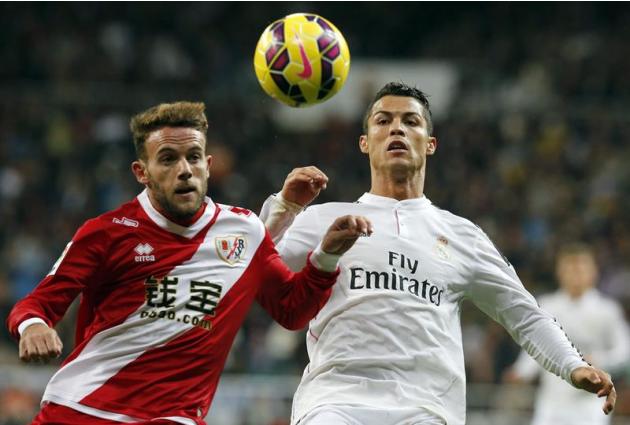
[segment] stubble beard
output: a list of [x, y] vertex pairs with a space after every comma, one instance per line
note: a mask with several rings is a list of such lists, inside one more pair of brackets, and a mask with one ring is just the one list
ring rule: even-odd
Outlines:
[[[169, 198], [165, 190], [161, 186], [160, 184], [154, 181], [150, 181], [148, 186], [152, 191], [155, 199], [165, 213], [172, 219], [184, 221], [188, 220], [194, 216], [200, 208], [204, 200], [205, 194], [207, 190], [207, 182], [202, 183], [201, 192], [202, 193], [196, 192], [197, 198], [191, 207], [187, 207], [179, 204], [175, 201]], [[175, 196], [174, 191], [171, 197]]]

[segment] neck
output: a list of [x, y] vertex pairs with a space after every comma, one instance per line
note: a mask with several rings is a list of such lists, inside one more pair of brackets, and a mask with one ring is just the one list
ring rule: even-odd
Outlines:
[[196, 211], [194, 215], [185, 218], [179, 217], [174, 216], [163, 208], [159, 202], [154, 198], [153, 194], [149, 190], [149, 199], [152, 205], [159, 213], [165, 217], [170, 221], [182, 226], [187, 227], [191, 225], [197, 221], [201, 217], [205, 211], [207, 204], [205, 201], [201, 204], [200, 208]]
[[171, 221], [182, 226], [187, 227], [191, 225], [197, 221], [201, 217], [205, 211], [207, 205], [204, 201], [200, 207], [194, 215], [188, 218], [180, 218], [174, 217], [164, 212], [160, 211], [163, 215]]
[[417, 198], [423, 196], [425, 172], [424, 168], [410, 172], [401, 173], [397, 175], [393, 170], [378, 170], [372, 169], [372, 179], [370, 193], [381, 196], [401, 200]]

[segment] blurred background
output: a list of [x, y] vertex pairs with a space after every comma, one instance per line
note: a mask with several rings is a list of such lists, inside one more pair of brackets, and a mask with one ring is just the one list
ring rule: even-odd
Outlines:
[[[331, 183], [318, 201], [353, 201], [369, 188], [369, 166], [357, 147], [363, 111], [375, 91], [390, 80], [403, 80], [429, 93], [434, 112], [435, 132], [440, 144], [436, 155], [429, 159], [425, 194], [437, 205], [478, 223], [512, 262], [527, 289], [537, 296], [557, 290], [553, 261], [561, 244], [580, 240], [594, 247], [600, 271], [597, 288], [620, 303], [630, 318], [630, 178], [630, 5], [622, 3], [287, 3], [2, 3], [0, 12], [0, 317], [4, 320], [13, 304], [33, 289], [50, 268], [80, 223], [134, 197], [141, 189], [129, 171], [134, 152], [127, 124], [131, 115], [157, 103], [178, 100], [204, 100], [210, 124], [208, 149], [215, 158], [208, 192], [216, 201], [258, 210], [269, 193], [278, 191], [292, 167], [314, 164], [328, 174]], [[344, 33], [353, 57], [349, 80], [342, 92], [322, 106], [294, 111], [265, 96], [254, 76], [252, 58], [259, 35], [271, 21], [293, 12], [313, 12], [328, 18]], [[255, 305], [237, 338], [208, 419], [215, 425], [288, 425], [291, 399], [306, 361], [303, 334], [279, 330], [263, 310]], [[467, 363], [469, 424], [529, 424], [536, 385], [504, 385], [503, 376], [520, 351], [504, 330], [470, 305], [465, 303], [462, 322]], [[34, 414], [45, 384], [58, 365], [20, 365], [16, 345], [2, 326], [0, 330], [0, 425], [26, 424]], [[626, 362], [613, 370], [619, 398], [613, 424], [630, 424], [630, 365]], [[65, 342], [64, 357], [72, 349], [73, 308], [58, 328]]]

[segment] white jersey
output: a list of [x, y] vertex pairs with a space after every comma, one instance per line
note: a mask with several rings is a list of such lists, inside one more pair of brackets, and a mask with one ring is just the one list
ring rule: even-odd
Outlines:
[[570, 371], [586, 364], [551, 316], [538, 307], [535, 300], [523, 287], [513, 268], [481, 230], [471, 222], [435, 207], [426, 197], [399, 201], [366, 193], [355, 203], [329, 203], [310, 207], [297, 216], [289, 229], [294, 213], [283, 207], [276, 197], [269, 197], [260, 216], [276, 239], [286, 230], [277, 248], [290, 267], [297, 270], [305, 263], [307, 254], [314, 248], [334, 218], [348, 214], [365, 216], [373, 223], [374, 233], [369, 237], [361, 238], [340, 260], [341, 273], [328, 302], [308, 326], [307, 347], [310, 360], [294, 398], [292, 424], [296, 422], [315, 407], [332, 404], [363, 405], [385, 409], [403, 406], [423, 408], [443, 418], [448, 425], [463, 425], [465, 421], [465, 376], [460, 319], [460, 303], [467, 298], [507, 329], [514, 339], [548, 370], [570, 381]]
[[[591, 361], [599, 367], [612, 371], [621, 368], [630, 358], [630, 338], [621, 307], [616, 301], [604, 297], [599, 291], [592, 289], [577, 299], [571, 299], [563, 290], [539, 298], [541, 307], [556, 317], [578, 349]], [[540, 385], [536, 400], [533, 425], [602, 425], [610, 422], [610, 416], [605, 416], [601, 409], [602, 401], [595, 395], [568, 386], [557, 377], [543, 372], [540, 378]], [[515, 364], [514, 370], [521, 378], [533, 380], [543, 370], [523, 351]]]

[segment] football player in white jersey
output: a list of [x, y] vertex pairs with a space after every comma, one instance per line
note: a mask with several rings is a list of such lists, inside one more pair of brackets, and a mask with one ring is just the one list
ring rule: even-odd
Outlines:
[[607, 414], [614, 408], [616, 393], [609, 375], [585, 362], [553, 318], [538, 307], [535, 300], [524, 288], [510, 263], [498, 251], [482, 230], [469, 221], [433, 206], [424, 194], [426, 159], [436, 152], [437, 140], [432, 134], [432, 124], [428, 101], [421, 91], [401, 83], [389, 83], [378, 92], [366, 112], [359, 148], [370, 159], [371, 189], [353, 203], [333, 202], [302, 209], [327, 185], [327, 177], [315, 167], [296, 168], [287, 178], [281, 192], [268, 198], [260, 215], [278, 245], [279, 252], [293, 269], [298, 269], [305, 263], [307, 252], [314, 247], [331, 217], [338, 214], [361, 214], [373, 222], [374, 234], [369, 238], [361, 238], [340, 260], [341, 273], [327, 303], [309, 325], [307, 347], [310, 360], [293, 400], [292, 424], [309, 425], [345, 424], [350, 425], [438, 424], [461, 425], [465, 423], [465, 379], [460, 320], [460, 303], [467, 298], [492, 318], [502, 324], [516, 341], [543, 366], [572, 385], [606, 397], [602, 410]]
[[[559, 252], [556, 261], [556, 275], [560, 288], [557, 292], [539, 297], [539, 303], [541, 307], [555, 316], [562, 325], [568, 335], [587, 360], [603, 367], [612, 372], [621, 370], [630, 360], [630, 338], [622, 307], [616, 301], [605, 296], [595, 288], [598, 277], [598, 269], [593, 251], [585, 244], [572, 244], [563, 247]], [[523, 351], [514, 365], [506, 374], [505, 379], [509, 382], [531, 381], [540, 375], [540, 384], [536, 399], [534, 417], [531, 425], [605, 425], [610, 423], [610, 416], [601, 415], [598, 400], [563, 383], [558, 377], [546, 373]]]

